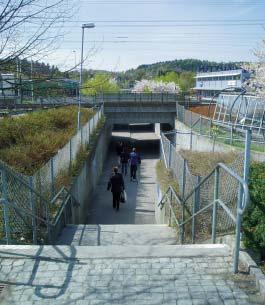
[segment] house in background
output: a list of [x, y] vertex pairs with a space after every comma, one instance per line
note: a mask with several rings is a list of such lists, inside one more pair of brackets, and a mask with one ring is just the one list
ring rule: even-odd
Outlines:
[[242, 88], [243, 84], [246, 80], [250, 78], [250, 73], [243, 69], [237, 69], [233, 70], [229, 70], [210, 72], [197, 73], [195, 77], [196, 81], [196, 85], [194, 89], [195, 93], [198, 100], [211, 100], [216, 94], [221, 93], [222, 90], [229, 88], [233, 91], [233, 89], [238, 89]]
[[11, 73], [7, 74], [0, 73], [0, 96], [3, 97], [13, 97], [17, 96], [16, 91], [16, 82], [15, 75]]

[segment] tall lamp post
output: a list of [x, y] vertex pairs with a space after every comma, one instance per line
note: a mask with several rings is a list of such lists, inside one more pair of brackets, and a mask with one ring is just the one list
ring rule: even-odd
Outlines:
[[84, 29], [89, 28], [94, 28], [95, 26], [95, 24], [93, 23], [82, 24], [82, 40], [81, 55], [80, 72], [79, 89], [78, 107], [78, 121], [77, 123], [78, 131], [81, 127], [81, 97], [82, 79], [83, 61], [83, 57], [84, 41]]

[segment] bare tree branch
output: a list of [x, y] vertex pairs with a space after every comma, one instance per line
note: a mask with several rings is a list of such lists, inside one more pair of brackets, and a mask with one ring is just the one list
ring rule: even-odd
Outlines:
[[40, 53], [42, 51], [51, 46], [54, 41], [63, 36], [63, 24], [73, 11], [74, 1], [71, 2], [71, 7], [69, 7], [67, 0], [2, 0], [0, 3], [0, 59], [2, 63], [11, 61], [18, 57], [26, 58]]

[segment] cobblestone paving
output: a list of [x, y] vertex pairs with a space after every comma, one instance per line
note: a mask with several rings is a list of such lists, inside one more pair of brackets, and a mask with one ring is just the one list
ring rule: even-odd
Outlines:
[[231, 263], [229, 257], [209, 257], [185, 258], [164, 257], [160, 258], [91, 259], [83, 260], [55, 260], [44, 258], [36, 260], [27, 258], [19, 259], [1, 259], [0, 282], [8, 283], [10, 289], [5, 301], [0, 304], [17, 305], [46, 305], [50, 304], [67, 305], [152, 305], [170, 304], [179, 305], [231, 305], [264, 304], [255, 287], [254, 280], [248, 276], [233, 276], [230, 271]]

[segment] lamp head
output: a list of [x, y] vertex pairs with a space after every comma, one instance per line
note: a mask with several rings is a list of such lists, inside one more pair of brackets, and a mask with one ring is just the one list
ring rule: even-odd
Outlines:
[[93, 23], [86, 23], [88, 24], [84, 24], [83, 23], [82, 28], [94, 28], [95, 26], [95, 24]]

